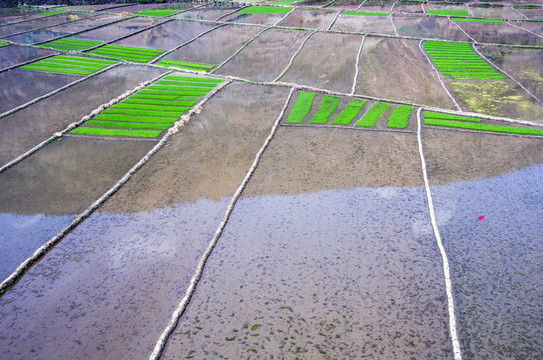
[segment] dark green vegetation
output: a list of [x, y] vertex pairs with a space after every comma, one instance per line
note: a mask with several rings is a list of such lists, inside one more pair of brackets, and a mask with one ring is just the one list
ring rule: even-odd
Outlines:
[[430, 15], [453, 16], [469, 16], [469, 14], [467, 10], [427, 10], [426, 13]]
[[357, 122], [356, 126], [361, 127], [374, 127], [377, 121], [391, 106], [391, 104], [378, 102], [371, 107], [361, 119]]
[[63, 51], [79, 51], [84, 50], [98, 45], [102, 42], [94, 41], [83, 40], [67, 39], [59, 39], [55, 40], [42, 44], [36, 46], [38, 46], [50, 48]]
[[538, 9], [542, 7], [541, 5], [531, 4], [522, 4], [515, 7], [522, 9]]
[[357, 99], [353, 99], [337, 117], [333, 120], [332, 124], [343, 125], [347, 125], [354, 119], [366, 102], [366, 100]]
[[239, 13], [258, 14], [285, 14], [292, 10], [292, 7], [282, 7], [260, 6], [250, 6], [241, 10], [237, 12]]
[[42, 71], [65, 74], [80, 75], [86, 76], [114, 64], [114, 61], [101, 60], [81, 57], [61, 56], [55, 56], [28, 65], [22, 66], [23, 69]]
[[367, 12], [349, 11], [343, 11], [342, 14], [345, 15], [353, 15], [372, 16], [385, 16], [389, 15], [387, 13], [373, 12]]
[[389, 117], [387, 127], [399, 129], [403, 129], [407, 127], [409, 118], [413, 109], [413, 106], [402, 105], [398, 105]]
[[0, 46], [8, 45], [8, 43], [6, 42], [0, 42]]
[[500, 23], [503, 21], [500, 19], [494, 19], [474, 18], [452, 18], [453, 21], [458, 22], [468, 22], [487, 23]]
[[134, 13], [136, 15], [155, 16], [168, 16], [179, 12], [179, 10], [163, 10], [157, 9], [155, 10], [146, 10]]
[[454, 79], [503, 79], [504, 77], [491, 66], [482, 59], [471, 49], [470, 44], [464, 43], [451, 43], [436, 41], [426, 41], [424, 44], [424, 49], [430, 57], [438, 70], [444, 75], [449, 76]]
[[212, 65], [201, 64], [185, 62], [168, 60], [161, 60], [156, 63], [156, 65], [160, 65], [166, 67], [173, 67], [181, 69], [197, 71], [205, 72], [214, 68], [214, 66]]
[[[168, 76], [143, 90], [140, 91], [121, 102], [104, 111], [80, 127], [71, 132], [77, 134], [104, 136], [139, 137], [158, 137], [162, 132], [170, 127], [182, 114], [188, 110], [203, 96], [219, 84], [222, 80], [180, 76]], [[188, 92], [199, 95], [186, 96], [181, 89], [192, 89], [196, 88], [201, 90]]]
[[141, 63], [145, 63], [165, 52], [164, 50], [159, 50], [139, 48], [119, 46], [109, 45], [104, 46], [89, 52], [111, 58]]
[[339, 99], [337, 96], [325, 95], [319, 108], [317, 112], [311, 121], [312, 124], [323, 124], [327, 122], [332, 113], [336, 110], [339, 103]]
[[310, 111], [315, 95], [315, 93], [304, 92], [300, 92], [295, 104], [291, 110], [287, 119], [285, 123], [302, 123], [304, 119]]
[[445, 114], [441, 114], [433, 112], [426, 112], [424, 115], [424, 122], [426, 125], [430, 125], [447, 127], [483, 131], [514, 134], [521, 135], [536, 135], [543, 136], [543, 131], [539, 129], [529, 128], [522, 128], [511, 126], [492, 125], [488, 124], [482, 124], [480, 119]]
[[43, 16], [54, 15], [64, 13], [68, 11], [66, 10], [58, 10], [54, 11], [47, 12], [41, 13], [37, 15]]

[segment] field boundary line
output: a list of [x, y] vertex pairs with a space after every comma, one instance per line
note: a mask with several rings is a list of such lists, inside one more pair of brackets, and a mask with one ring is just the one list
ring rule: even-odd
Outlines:
[[374, 132], [385, 132], [398, 133], [411, 134], [415, 134], [415, 131], [395, 129], [383, 128], [382, 129], [376, 128], [363, 127], [334, 125], [319, 124], [319, 125], [313, 124], [315, 125], [303, 124], [289, 124], [283, 123], [279, 125], [285, 127], [289, 127], [312, 128], [335, 129], [340, 129], [352, 131], [353, 130], [359, 131]]
[[480, 130], [474, 130], [459, 128], [451, 127], [447, 127], [436, 125], [430, 125], [424, 124], [424, 127], [428, 129], [440, 130], [449, 131], [463, 132], [467, 133], [491, 135], [507, 136], [511, 136], [519, 138], [527, 138], [538, 139], [543, 140], [543, 136], [536, 135], [522, 134], [518, 134], [502, 132], [496, 132]]
[[57, 139], [65, 135], [69, 132], [100, 113], [104, 110], [127, 98], [138, 91], [174, 72], [171, 70], [152, 79], [144, 82], [132, 89], [127, 91], [119, 96], [106, 103], [101, 105], [89, 114], [81, 118], [80, 120], [69, 125], [64, 130], [55, 133], [49, 138], [43, 141], [18, 157], [4, 165], [0, 167], [0, 173], [10, 168]]
[[240, 11], [241, 10], [250, 6], [251, 5], [248, 5], [244, 6], [240, 8], [226, 14], [220, 16], [216, 19], [213, 21], [219, 21], [223, 18], [233, 14]]
[[157, 152], [164, 146], [169, 138], [180, 130], [190, 119], [193, 114], [200, 112], [202, 106], [214, 95], [231, 82], [225, 81], [190, 109], [187, 114], [181, 116], [173, 125], [153, 148], [129, 170], [125, 174], [122, 178], [98, 199], [94, 202], [85, 210], [75, 217], [69, 224], [36, 250], [33, 254], [17, 267], [13, 273], [0, 284], [0, 298], [16, 284], [34, 264], [38, 262], [52, 249], [80, 224], [86, 219], [115, 193]]
[[366, 36], [365, 34], [362, 38], [360, 47], [357, 55], [355, 67], [355, 73], [353, 81], [353, 83], [350, 95], [352, 95], [351, 96], [355, 94], [356, 86], [359, 73], [359, 63], [361, 54], [365, 40]]
[[499, 71], [507, 76], [519, 86], [529, 95], [533, 98], [539, 103], [542, 104], [542, 102], [538, 97], [533, 94], [518, 81], [511, 75], [496, 65], [489, 59], [485, 56], [473, 45], [472, 46], [472, 47], [476, 53], [491, 65]]
[[511, 26], [527, 32], [533, 35], [543, 39], [543, 36], [539, 34], [536, 33], [517, 25], [515, 25], [506, 20], [504, 22], [509, 25]]
[[368, 0], [364, 0], [355, 10], [356, 11], [360, 10], [363, 6]]
[[336, 22], [340, 15], [342, 11], [343, 10], [339, 10], [336, 14], [334, 18], [330, 24], [327, 28], [326, 32], [327, 31], [330, 31]]
[[46, 29], [58, 26], [70, 24], [84, 20], [91, 19], [103, 14], [94, 14], [94, 15], [80, 19], [78, 19], [53, 25], [51, 25], [39, 28], [28, 30], [13, 34], [8, 35], [5, 37], [9, 37], [21, 35], [32, 32]]
[[392, 13], [388, 15], [390, 17], [390, 21], [392, 26], [394, 30], [395, 36], [392, 37], [394, 38], [398, 38], [399, 36], [396, 26], [394, 25]]
[[510, 7], [513, 11], [517, 13], [523, 17], [524, 17], [525, 20], [529, 20], [529, 18], [525, 15], [517, 10], [511, 5]]
[[282, 17], [272, 25], [270, 26], [273, 27], [278, 26], [278, 24], [285, 20], [285, 19], [298, 8], [294, 7], [289, 11]]
[[390, 12], [391, 16], [393, 12], [393, 10], [395, 6], [399, 1], [400, 0], [396, 0], [392, 5], [392, 6], [389, 12]]
[[184, 296], [173, 313], [169, 322], [157, 341], [151, 354], [148, 360], [158, 360], [162, 353], [170, 336], [177, 326], [179, 321], [186, 309], [196, 289], [196, 287], [203, 273], [206, 263], [217, 243], [229, 219], [238, 200], [257, 167], [261, 157], [273, 138], [285, 113], [294, 91], [292, 87], [282, 109], [273, 126], [269, 135], [260, 150], [256, 155], [252, 165], [230, 202], [226, 210], [222, 220], [209, 243], [206, 249], [199, 259], [197, 266], [187, 288]]
[[[40, 61], [58, 55], [58, 53], [54, 53], [52, 54], [46, 55], [41, 57], [26, 61], [22, 63], [20, 63], [4, 69], [1, 69], [0, 72], [1, 73], [11, 70], [12, 70], [18, 67], [24, 66], [30, 64], [34, 62]], [[56, 50], [51, 50], [54, 51]]]
[[86, 76], [52, 91], [48, 93], [31, 100], [24, 104], [18, 106], [1, 114], [0, 115], [0, 119], [5, 117], [11, 115], [16, 112], [26, 108], [42, 100], [55, 95], [59, 93], [88, 79], [94, 77], [115, 67], [122, 65], [122, 62], [117, 62], [109, 66]]
[[470, 8], [469, 4], [465, 3], [464, 5], [466, 6], [468, 13], [471, 17], [474, 17], [471, 7]]
[[318, 30], [315, 30], [310, 33], [303, 41], [300, 45], [298, 49], [291, 58], [289, 62], [285, 68], [272, 82], [277, 82], [280, 78], [284, 76], [288, 70], [289, 70], [298, 54], [302, 51], [302, 49], [305, 44], [309, 39], [312, 36], [318, 32]]
[[429, 57], [424, 50], [422, 46], [424, 40], [420, 40], [419, 44], [419, 48], [432, 68], [435, 72], [437, 76], [438, 79], [442, 85], [443, 89], [446, 91], [449, 96], [453, 101], [456, 107], [459, 111], [463, 111], [459, 105], [456, 101], [455, 99], [446, 87], [442, 79], [438, 69], [434, 65]]
[[431, 192], [423, 149], [421, 132], [422, 128], [421, 123], [421, 114], [422, 108], [418, 108], [417, 113], [417, 135], [418, 147], [423, 175], [429, 213], [430, 218], [435, 238], [441, 255], [443, 266], [443, 270], [448, 306], [449, 328], [454, 355], [454, 360], [462, 360], [461, 347], [458, 339], [453, 295], [449, 264], [446, 252], [444, 248], [437, 224]]
[[[43, 15], [39, 15], [42, 13], [37, 13], [33, 15], [30, 16], [38, 16], [40, 17], [35, 17], [28, 19], [24, 19], [19, 21], [15, 21], [10, 23], [7, 23], [0, 25], [0, 28], [6, 26], [14, 25], [26, 22], [43, 19], [57, 15], [59, 14]], [[44, 11], [44, 13], [46, 12], [48, 11]]]
[[450, 23], [451, 23], [461, 30], [465, 35], [475, 43], [478, 43], [478, 41], [469, 34], [459, 25], [454, 21], [452, 20], [450, 16], [448, 17], [447, 17]]

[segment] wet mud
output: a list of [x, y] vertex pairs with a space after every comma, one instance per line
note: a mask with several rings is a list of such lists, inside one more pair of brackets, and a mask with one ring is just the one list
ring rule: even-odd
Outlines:
[[295, 9], [288, 17], [278, 24], [279, 26], [300, 27], [308, 29], [312, 29], [327, 30], [330, 25], [336, 16], [338, 10], [328, 11], [319, 10], [315, 10]]
[[237, 23], [255, 24], [264, 25], [272, 25], [279, 21], [286, 14], [261, 14], [239, 13], [235, 13], [225, 17], [221, 19], [221, 21]]
[[374, 16], [352, 15], [347, 15], [342, 14], [338, 18], [331, 30], [342, 31], [361, 32], [371, 34], [376, 34], [395, 35], [394, 29], [389, 16]]
[[159, 18], [145, 17], [135, 17], [137, 18], [130, 19], [103, 27], [98, 29], [90, 30], [80, 34], [75, 35], [69, 38], [81, 40], [102, 41], [104, 42], [113, 40], [132, 33], [146, 27], [154, 25], [165, 20]]
[[410, 36], [422, 38], [437, 39], [460, 41], [466, 42], [470, 41], [469, 37], [464, 34], [461, 30], [445, 17], [418, 17], [394, 16], [393, 20], [399, 36]]
[[173, 16], [173, 18], [180, 19], [205, 20], [213, 21], [225, 15], [233, 12], [240, 7], [225, 8], [211, 7], [209, 8], [200, 8], [183, 12], [183, 13]]
[[474, 17], [487, 18], [514, 19], [524, 19], [524, 17], [515, 11], [509, 6], [497, 7], [484, 7], [470, 6], [470, 10]]
[[477, 41], [483, 43], [496, 43], [522, 45], [532, 45], [543, 46], [543, 38], [539, 37], [528, 32], [514, 27], [504, 22], [502, 23], [485, 23], [463, 22], [458, 23], [458, 25]]
[[9, 36], [18, 33], [23, 32], [54, 25], [61, 24], [69, 22], [76, 20], [82, 19], [96, 15], [91, 13], [72, 13], [68, 12], [60, 14], [46, 17], [11, 25], [0, 27], [0, 36], [3, 37]]

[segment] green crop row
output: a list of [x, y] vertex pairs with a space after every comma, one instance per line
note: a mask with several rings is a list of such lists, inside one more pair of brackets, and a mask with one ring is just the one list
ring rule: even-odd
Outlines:
[[299, 95], [293, 107], [290, 112], [288, 117], [285, 123], [302, 123], [304, 119], [310, 111], [314, 98], [316, 94], [302, 91]]
[[292, 7], [282, 7], [262, 6], [251, 6], [244, 8], [237, 12], [237, 13], [258, 14], [285, 14], [292, 10]]
[[126, 103], [122, 102], [122, 103], [117, 104], [111, 109], [128, 109], [141, 110], [150, 111], [171, 112], [171, 116], [172, 115], [176, 116], [181, 114], [190, 108], [190, 106], [168, 106], [158, 105], [140, 104]]
[[128, 47], [115, 46], [111, 45], [107, 45], [90, 51], [90, 53], [96, 54], [116, 59], [138, 62], [144, 63], [149, 61], [159, 55], [165, 52], [164, 50], [158, 50], [138, 48]]
[[175, 76], [171, 75], [164, 78], [164, 79], [169, 80], [187, 81], [192, 82], [207, 83], [211, 83], [218, 84], [220, 83], [224, 81], [221, 79], [209, 78], [203, 77], [199, 77], [179, 76]]
[[143, 104], [161, 106], [173, 106], [177, 107], [181, 106], [186, 107], [190, 107], [196, 103], [193, 101], [166, 100], [150, 99], [146, 99], [136, 98], [133, 96], [125, 100], [121, 103], [130, 104]]
[[522, 9], [538, 9], [542, 7], [541, 5], [531, 4], [522, 4], [515, 7]]
[[377, 121], [391, 106], [391, 104], [386, 103], [376, 102], [356, 124], [356, 126], [361, 127], [374, 127]]
[[426, 10], [426, 14], [432, 15], [451, 16], [469, 16], [469, 14], [467, 10], [456, 10], [450, 9], [448, 10]]
[[500, 19], [494, 19], [474, 18], [452, 18], [453, 21], [458, 22], [468, 22], [487, 23], [502, 23], [502, 20]]
[[147, 122], [145, 123], [123, 122], [105, 121], [91, 120], [86, 123], [84, 127], [96, 127], [100, 128], [121, 129], [136, 129], [159, 130], [164, 130], [169, 128], [172, 124], [159, 124]]
[[302, 1], [300, 0], [277, 0], [270, 3], [268, 4], [279, 5], [291, 5], [297, 2]]
[[366, 100], [360, 99], [353, 99], [345, 108], [332, 122], [332, 124], [337, 125], [348, 125], [356, 116], [362, 108], [366, 102]]
[[388, 16], [388, 14], [387, 13], [373, 12], [367, 12], [349, 11], [342, 11], [341, 15], [352, 15], [371, 16]]
[[125, 122], [151, 123], [160, 124], [170, 124], [174, 123], [177, 119], [177, 117], [163, 117], [141, 116], [137, 116], [117, 114], [107, 114], [102, 113], [94, 117], [94, 120], [104, 121]]
[[523, 135], [536, 135], [543, 136], [543, 131], [539, 129], [527, 128], [521, 128], [509, 126], [505, 126], [484, 124], [478, 123], [468, 122], [464, 122], [449, 120], [443, 120], [437, 119], [429, 118], [424, 120], [426, 125], [431, 125], [448, 127], [483, 131], [514, 134]]
[[80, 40], [70, 39], [57, 39], [59, 40], [54, 40], [43, 44], [37, 45], [42, 47], [51, 48], [58, 50], [71, 51], [77, 51], [84, 50], [97, 45], [101, 44], [101, 42], [95, 41]]
[[170, 91], [158, 89], [149, 89], [147, 90], [142, 90], [137, 93], [139, 95], [150, 95], [171, 96], [175, 97], [190, 96], [195, 96], [199, 97], [204, 95], [208, 92], [204, 91]]
[[161, 60], [156, 63], [156, 65], [160, 65], [166, 67], [175, 67], [175, 68], [191, 70], [196, 71], [205, 71], [213, 69], [215, 67], [212, 65], [201, 64], [185, 62], [168, 60]]
[[405, 105], [398, 105], [389, 117], [387, 127], [399, 129], [405, 129], [408, 125], [409, 118], [414, 107]]
[[328, 119], [337, 108], [339, 103], [339, 97], [329, 95], [325, 95], [319, 108], [310, 123], [315, 124], [322, 124], [327, 123]]
[[136, 130], [128, 129], [110, 129], [87, 127], [79, 127], [71, 131], [72, 134], [104, 136], [132, 137], [137, 137], [154, 138], [159, 136], [163, 130], [148, 130], [134, 129]]
[[64, 13], [68, 11], [66, 10], [57, 10], [55, 11], [51, 11], [38, 14], [38, 15], [43, 16], [54, 15]]
[[135, 15], [154, 16], [168, 16], [179, 12], [179, 10], [166, 10], [156, 9], [154, 10], [145, 10], [134, 13]]
[[6, 42], [0, 42], [0, 46], [8, 45], [8, 43]]
[[424, 118], [427, 119], [432, 119], [451, 120], [462, 121], [477, 122], [481, 122], [481, 119], [471, 117], [455, 115], [451, 114], [446, 114], [434, 112], [430, 112], [428, 111], [424, 113]]
[[20, 67], [24, 69], [42, 71], [55, 73], [79, 75], [89, 75], [115, 63], [112, 61], [102, 61], [104, 60], [97, 61], [93, 59], [77, 57], [59, 56], [56, 56], [49, 58]]

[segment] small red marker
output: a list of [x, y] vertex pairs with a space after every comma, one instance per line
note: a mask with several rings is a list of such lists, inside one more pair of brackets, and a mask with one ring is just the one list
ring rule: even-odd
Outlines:
[[477, 219], [477, 221], [480, 221], [485, 219], [485, 215], [481, 215], [483, 216], [479, 216]]

